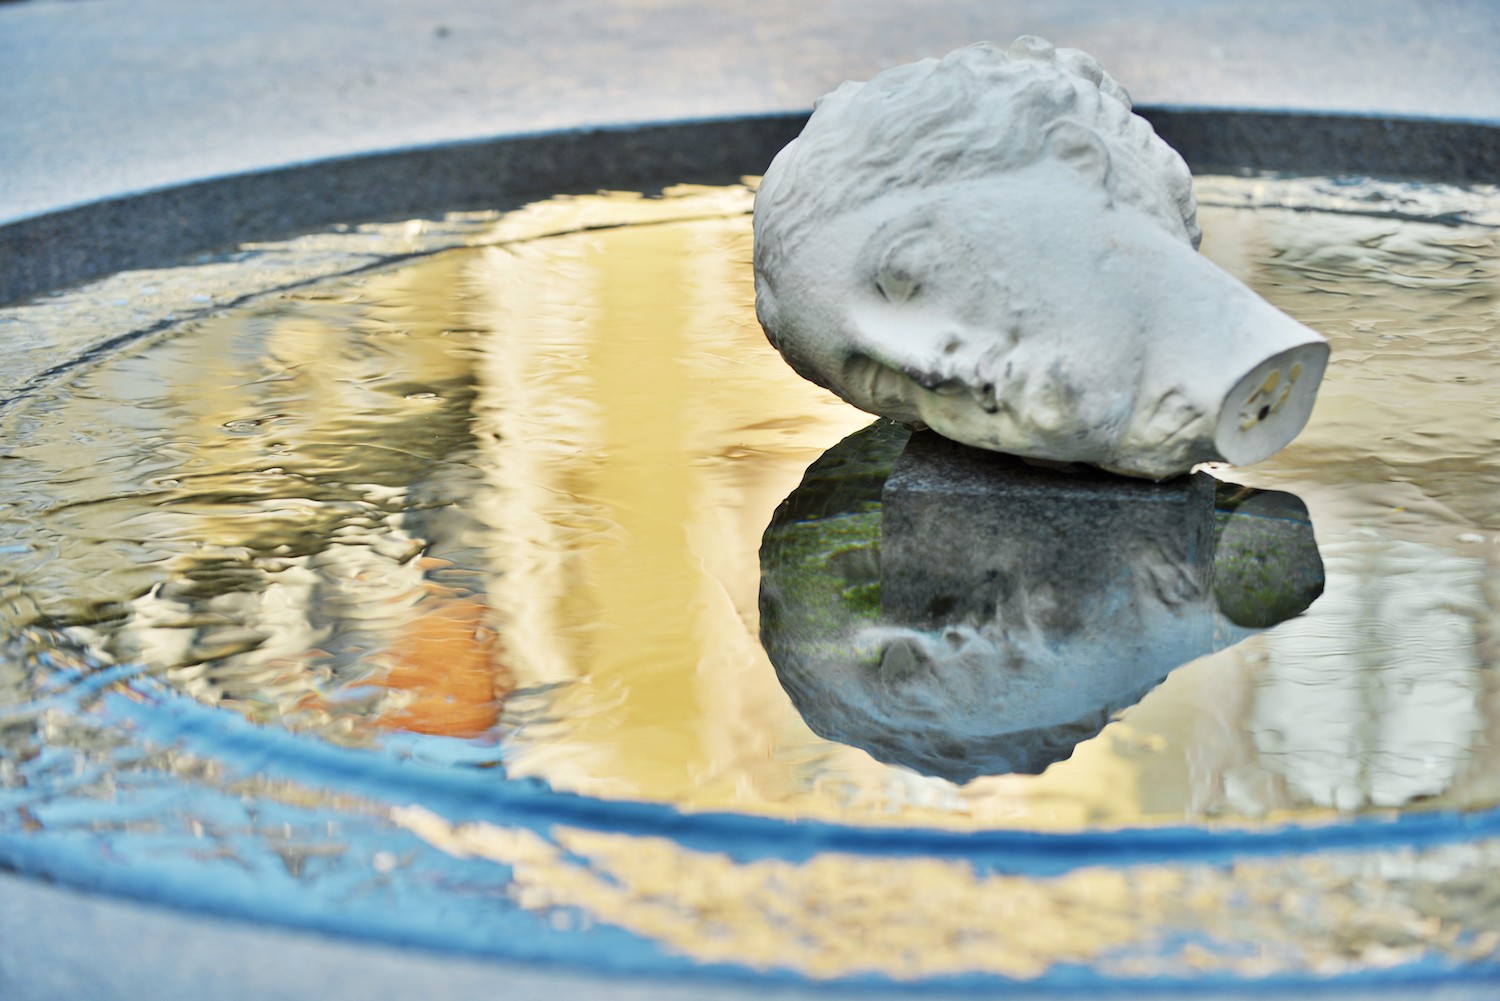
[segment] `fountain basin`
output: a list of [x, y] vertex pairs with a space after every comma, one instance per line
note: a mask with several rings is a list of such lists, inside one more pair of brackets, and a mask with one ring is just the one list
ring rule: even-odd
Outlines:
[[[91, 709], [157, 746], [185, 748], [191, 757], [227, 747], [265, 780], [362, 796], [396, 825], [353, 811], [368, 827], [367, 860], [375, 875], [418, 841], [486, 873], [485, 861], [537, 874], [508, 882], [543, 897], [560, 924], [520, 949], [492, 926], [465, 938], [455, 924], [381, 918], [340, 926], [337, 909], [227, 881], [208, 888], [172, 870], [98, 864], [98, 840], [48, 840], [18, 809], [7, 833], [5, 863], [21, 872], [133, 899], [161, 899], [187, 908], [518, 962], [558, 964], [547, 978], [575, 976], [559, 970], [600, 960], [640, 978], [691, 976], [695, 993], [763, 990], [766, 980], [794, 995], [818, 991], [806, 972], [787, 974], [763, 956], [746, 972], [733, 956], [684, 968], [677, 952], [641, 946], [642, 925], [575, 938], [580, 905], [555, 891], [576, 876], [575, 856], [611, 852], [610, 839], [643, 837], [665, 852], [659, 865], [687, 868], [725, 897], [736, 891], [712, 881], [721, 857], [775, 882], [826, 857], [847, 868], [833, 879], [856, 884], [867, 865], [940, 866], [938, 879], [987, 880], [998, 901], [1040, 880], [1087, 897], [1113, 889], [1120, 870], [1133, 871], [1120, 886], [1148, 911], [1152, 885], [1184, 880], [1229, 898], [1237, 885], [1285, 880], [1307, 886], [1326, 876], [1331, 900], [1377, 871], [1405, 867], [1418, 884], [1438, 873], [1489, 867], [1495, 816], [1487, 809], [1238, 830], [1180, 826], [1069, 832], [913, 830], [678, 810], [671, 805], [570, 794], [533, 783], [483, 783], [417, 757], [372, 785], [358, 779], [362, 751], [324, 746], [229, 718], [169, 691], [113, 687], [133, 676], [89, 671]], [[58, 252], [75, 245], [67, 236], [159, 217], [164, 204], [177, 204], [161, 231], [121, 246], [49, 254], [46, 273], [23, 276], [9, 291], [16, 297], [119, 269], [162, 265], [222, 244], [441, 209], [518, 204], [559, 190], [725, 181], [754, 170], [800, 123], [780, 118], [526, 138], [225, 180], [109, 205], [0, 230], [17, 250], [41, 236]], [[1461, 180], [1496, 147], [1494, 130], [1458, 124], [1444, 142], [1480, 152], [1429, 172], [1407, 168], [1441, 162], [1444, 143], [1422, 143], [1441, 123], [1279, 119], [1291, 135], [1334, 132], [1342, 141], [1326, 147], [1308, 140], [1268, 145], [1266, 118], [1242, 126], [1252, 148], [1220, 147], [1228, 115], [1161, 111], [1157, 124], [1196, 166], [1233, 163], [1235, 167], [1416, 173], [1433, 180]], [[194, 308], [208, 318], [229, 302], [194, 303], [191, 293], [144, 319], [118, 312], [103, 326], [56, 325], [58, 340], [40, 346], [30, 369], [7, 373], [7, 408], [13, 411], [70, 374], [191, 318]], [[929, 987], [960, 992], [1012, 989], [1017, 982], [1048, 993], [1122, 986], [1117, 978], [1059, 963], [1038, 975], [1022, 950], [1012, 968], [938, 976]], [[405, 226], [354, 231], [375, 244], [365, 264], [378, 270], [406, 257], [464, 244], [471, 231], [408, 232]], [[1483, 941], [1470, 938], [1458, 963], [1421, 958], [1398, 970], [1399, 980], [1482, 982], [1495, 973]], [[1158, 971], [1130, 981], [1132, 989], [1197, 987], [1231, 993], [1251, 970], [1228, 967], [1198, 982]], [[1350, 990], [1367, 990], [1384, 981], [1379, 967], [1282, 974], [1280, 981], [1323, 985], [1344, 975]], [[128, 920], [122, 903], [85, 905], [66, 893], [18, 883], [30, 899], [50, 897], [58, 907], [91, 907], [101, 921]], [[296, 800], [279, 793], [267, 800], [301, 830], [330, 818], [298, 814]], [[300, 266], [287, 266], [290, 278], [238, 292], [230, 302], [304, 281]], [[253, 211], [271, 204], [308, 207], [307, 218]], [[887, 976], [854, 981], [872, 989], [901, 990], [904, 981]], [[318, 259], [326, 276], [338, 276], [343, 247]], [[383, 204], [370, 193], [376, 176], [402, 200]], [[344, 955], [341, 944], [308, 959], [313, 968]], [[514, 158], [509, 173], [486, 160], [486, 150]], [[405, 169], [429, 186], [391, 184]], [[7, 928], [6, 942], [25, 942], [27, 931]], [[584, 990], [601, 984], [580, 973]]]

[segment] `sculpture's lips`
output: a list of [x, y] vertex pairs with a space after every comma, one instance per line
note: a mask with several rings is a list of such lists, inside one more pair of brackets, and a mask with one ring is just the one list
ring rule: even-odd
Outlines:
[[966, 391], [966, 384], [958, 379], [911, 368], [903, 368], [901, 373], [922, 388], [944, 396], [960, 395]]
[[988, 414], [997, 414], [1001, 408], [995, 383], [989, 380], [971, 382], [955, 375], [929, 371], [911, 366], [895, 367], [863, 353], [856, 353], [847, 360], [844, 369], [844, 384], [859, 391], [859, 398], [855, 402], [864, 409], [889, 415], [895, 410], [909, 412], [911, 416], [903, 419], [911, 421], [920, 420], [920, 392], [927, 392], [943, 398], [969, 397], [975, 405]]

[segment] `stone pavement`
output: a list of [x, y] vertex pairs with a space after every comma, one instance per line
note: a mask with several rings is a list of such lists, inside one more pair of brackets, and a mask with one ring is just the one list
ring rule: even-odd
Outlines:
[[165, 185], [373, 150], [575, 126], [798, 110], [846, 78], [864, 78], [884, 67], [986, 39], [1004, 43], [1027, 32], [1090, 51], [1143, 103], [1430, 115], [1500, 122], [1500, 5], [1490, 0], [1131, 0], [759, 0], [548, 0], [324, 0], [219, 0], [74, 0], [0, 5], [0, 223]]

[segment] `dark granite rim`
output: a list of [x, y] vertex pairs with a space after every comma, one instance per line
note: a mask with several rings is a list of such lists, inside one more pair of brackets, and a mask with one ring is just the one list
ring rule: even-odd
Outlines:
[[[186, 255], [247, 241], [275, 240], [333, 224], [399, 219], [471, 208], [504, 208], [554, 194], [612, 188], [645, 188], [680, 182], [722, 183], [762, 171], [775, 153], [801, 130], [807, 114], [798, 113], [509, 135], [441, 145], [371, 153], [210, 179], [84, 205], [0, 225], [0, 305], [119, 271], [167, 264]], [[1351, 174], [1457, 183], [1500, 182], [1500, 124], [1446, 119], [1176, 107], [1145, 107], [1137, 109], [1197, 172]]]

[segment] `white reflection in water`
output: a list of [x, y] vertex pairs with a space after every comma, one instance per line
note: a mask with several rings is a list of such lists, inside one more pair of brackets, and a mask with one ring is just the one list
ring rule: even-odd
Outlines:
[[1398, 806], [1451, 791], [1482, 747], [1484, 679], [1477, 637], [1493, 613], [1484, 600], [1486, 564], [1418, 543], [1389, 540], [1347, 542], [1324, 549], [1329, 582], [1317, 615], [1296, 620], [1266, 637], [1270, 658], [1259, 674], [1248, 726], [1266, 769], [1284, 781], [1286, 800], [1342, 810]]

